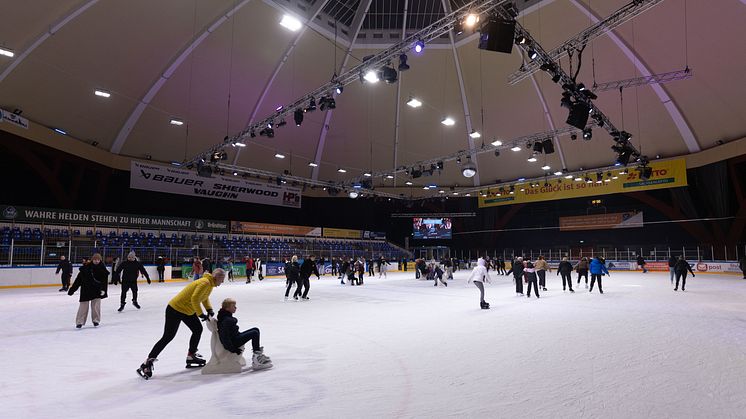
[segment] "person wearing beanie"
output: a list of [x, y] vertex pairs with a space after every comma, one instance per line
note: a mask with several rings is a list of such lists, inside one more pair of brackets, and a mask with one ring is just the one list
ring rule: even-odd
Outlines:
[[250, 341], [252, 345], [253, 356], [252, 359], [252, 369], [257, 370], [270, 368], [273, 366], [270, 358], [264, 355], [263, 348], [260, 344], [260, 330], [255, 327], [239, 333], [238, 321], [233, 315], [237, 310], [236, 301], [230, 298], [223, 300], [222, 306], [217, 315], [219, 340], [226, 350], [239, 355], [243, 353], [243, 346]]
[[557, 275], [561, 274], [562, 278], [563, 288], [564, 292], [568, 286], [569, 288], [570, 292], [574, 293], [572, 286], [572, 280], [571, 275], [573, 268], [567, 257], [563, 257], [563, 258], [558, 267]]
[[101, 300], [107, 297], [107, 291], [109, 271], [104, 266], [101, 255], [96, 253], [90, 259], [84, 258], [84, 263], [81, 267], [72, 286], [68, 289], [68, 295], [72, 296], [80, 288], [79, 308], [76, 317], [76, 328], [80, 329], [86, 322], [90, 306], [91, 317], [94, 327], [99, 325], [101, 318]]
[[121, 263], [116, 272], [117, 274], [121, 274], [121, 284], [122, 282], [119, 312], [122, 312], [126, 303], [127, 290], [132, 290], [132, 303], [137, 309], [141, 308], [137, 301], [138, 291], [137, 281], [139, 274], [144, 275], [147, 280], [147, 284], [151, 284], [151, 280], [142, 263], [137, 258], [134, 251], [131, 251], [127, 256], [127, 260]]
[[592, 260], [590, 265], [591, 277], [591, 283], [589, 292], [592, 292], [594, 285], [597, 280], [598, 284], [599, 293], [603, 294], [601, 277], [604, 275], [610, 275], [605, 265], [605, 261], [601, 257], [597, 257]]
[[533, 263], [529, 261], [526, 266], [523, 272], [524, 279], [527, 284], [527, 298], [530, 298], [532, 286], [534, 288], [537, 299], [540, 298], [538, 285], [537, 282], [537, 275]]
[[486, 266], [486, 262], [483, 258], [479, 258], [477, 262], [477, 266], [473, 268], [472, 272], [467, 282], [473, 282], [480, 291], [480, 307], [483, 309], [489, 309], [490, 307], [489, 303], [484, 300], [484, 281], [491, 283], [491, 282]]

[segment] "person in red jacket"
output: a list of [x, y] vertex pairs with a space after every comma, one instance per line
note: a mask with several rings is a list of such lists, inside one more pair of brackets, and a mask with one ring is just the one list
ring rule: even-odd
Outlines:
[[254, 259], [250, 257], [246, 260], [246, 265], [247, 279], [246, 283], [250, 283], [254, 273], [255, 267]]

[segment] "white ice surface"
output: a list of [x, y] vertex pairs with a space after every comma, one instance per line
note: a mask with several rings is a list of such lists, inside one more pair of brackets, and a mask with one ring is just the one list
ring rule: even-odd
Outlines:
[[[310, 302], [282, 302], [284, 280], [226, 283], [213, 291], [211, 300], [216, 307], [226, 296], [237, 299], [240, 328], [260, 327], [263, 346], [275, 365], [271, 370], [223, 376], [203, 376], [198, 369], [184, 369], [189, 332], [185, 325], [159, 358], [151, 381], [143, 380], [134, 373], [162, 332], [165, 304], [185, 283], [140, 285], [141, 311], [128, 304], [123, 313], [117, 313], [119, 289], [110, 287], [111, 297], [102, 303], [102, 326], [74, 329], [77, 299], [51, 288], [0, 291], [2, 365], [0, 418], [142, 417], [334, 417], [667, 418], [746, 417], [746, 282], [733, 275], [700, 275], [690, 278], [686, 292], [673, 292], [666, 273], [615, 273], [604, 279], [605, 295], [591, 294], [581, 285], [575, 294], [563, 293], [559, 277], [549, 274], [549, 290], [538, 300], [515, 296], [511, 280], [501, 276], [485, 289], [491, 310], [479, 310], [477, 288], [466, 284], [467, 271], [459, 271], [446, 289], [412, 278], [413, 273], [390, 273], [388, 279], [367, 279], [364, 287], [343, 286], [329, 276], [311, 282]], [[209, 333], [205, 328], [199, 349], [209, 359]]]

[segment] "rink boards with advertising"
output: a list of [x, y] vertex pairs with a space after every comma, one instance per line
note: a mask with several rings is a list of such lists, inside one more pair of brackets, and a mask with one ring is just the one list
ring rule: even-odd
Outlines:
[[[541, 181], [537, 183], [527, 182], [520, 182], [513, 184], [514, 190], [512, 194], [508, 191], [491, 188], [487, 190], [487, 197], [479, 196], [479, 208], [563, 199], [631, 192], [687, 186], [686, 164], [685, 159], [674, 159], [663, 161], [654, 161], [649, 164], [653, 170], [652, 175], [647, 181], [640, 179], [638, 170], [628, 168], [625, 175], [621, 175], [622, 167], [614, 170], [603, 171], [601, 183], [597, 183], [597, 172], [592, 170], [583, 175], [579, 175], [582, 180], [578, 181], [563, 178], [553, 179], [547, 182]], [[586, 175], [590, 177], [591, 183], [585, 180]], [[612, 179], [615, 175], [618, 179]]]

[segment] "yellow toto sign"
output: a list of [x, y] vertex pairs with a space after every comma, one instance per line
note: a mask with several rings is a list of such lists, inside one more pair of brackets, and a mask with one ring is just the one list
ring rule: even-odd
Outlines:
[[547, 181], [548, 185], [543, 182], [533, 183], [515, 183], [513, 195], [504, 190], [489, 189], [486, 197], [479, 196], [479, 208], [505, 205], [592, 196], [687, 186], [686, 163], [684, 159], [651, 162], [652, 174], [649, 179], [645, 180], [640, 179], [638, 170], [634, 169], [625, 170], [626, 174], [620, 174], [622, 168], [601, 172], [600, 184], [596, 170], [587, 172], [590, 182], [585, 175], [578, 175], [580, 180], [560, 178]]

